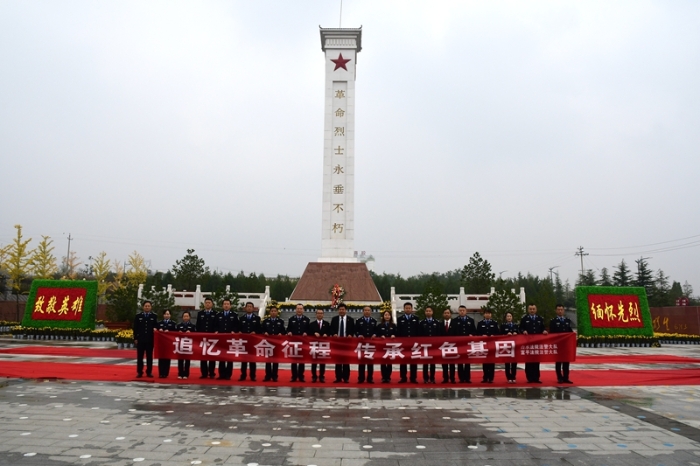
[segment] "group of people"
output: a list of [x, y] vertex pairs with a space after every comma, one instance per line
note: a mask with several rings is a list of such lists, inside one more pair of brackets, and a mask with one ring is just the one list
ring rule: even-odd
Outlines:
[[[572, 332], [571, 321], [565, 317], [563, 305], [556, 305], [556, 317], [546, 326], [543, 318], [537, 314], [537, 307], [533, 304], [527, 305], [527, 312], [517, 324], [511, 312], [506, 312], [502, 324], [493, 320], [490, 309], [483, 309], [483, 319], [477, 323], [468, 315], [466, 306], [460, 306], [456, 318], [450, 309], [444, 309], [441, 320], [434, 317], [434, 310], [429, 306], [425, 308], [425, 318], [421, 320], [415, 315], [412, 303], [405, 303], [402, 314], [394, 324], [391, 311], [384, 311], [379, 322], [371, 316], [371, 307], [364, 307], [362, 316], [356, 319], [348, 316], [346, 306], [341, 303], [337, 308], [337, 314], [328, 323], [321, 308], [316, 311], [315, 320], [308, 319], [303, 304], [297, 304], [293, 315], [286, 324], [279, 316], [279, 310], [274, 306], [270, 308], [270, 316], [263, 320], [255, 313], [253, 303], [246, 302], [242, 316], [231, 310], [231, 300], [223, 300], [221, 311], [215, 312], [211, 298], [205, 298], [203, 310], [199, 311], [194, 325], [189, 311], [184, 311], [181, 322], [177, 324], [171, 320], [170, 311], [164, 311], [162, 320], [158, 322], [150, 301], [145, 301], [142, 306], [143, 312], [137, 314], [134, 323], [134, 339], [137, 349], [137, 377], [143, 377], [145, 356], [147, 377], [152, 377], [153, 353], [153, 331], [262, 334], [267, 335], [333, 336], [337, 337], [372, 338], [464, 336], [524, 335]], [[442, 364], [442, 383], [471, 383], [471, 364]], [[233, 376], [233, 361], [219, 361], [219, 376], [216, 378], [216, 361], [201, 360], [200, 365], [201, 379], [210, 378], [230, 381]], [[399, 383], [418, 383], [418, 364], [401, 364], [399, 368]], [[241, 362], [239, 381], [257, 380], [257, 367], [255, 362]], [[357, 383], [374, 383], [374, 364], [359, 364]], [[540, 383], [540, 363], [525, 363], [525, 374], [528, 383]], [[350, 364], [335, 364], [335, 383], [350, 383]], [[427, 384], [436, 384], [436, 364], [422, 364], [422, 381]], [[558, 383], [569, 383], [569, 362], [556, 362], [555, 367]], [[311, 382], [325, 382], [326, 364], [311, 364]], [[291, 365], [291, 382], [305, 382], [305, 364]], [[277, 381], [279, 364], [266, 362], [264, 381]], [[494, 383], [495, 363], [484, 363], [482, 383]], [[190, 360], [180, 359], [178, 363], [178, 379], [187, 379], [190, 374]], [[516, 383], [517, 363], [505, 363], [505, 374], [508, 383]], [[381, 383], [390, 383], [393, 369], [392, 364], [380, 364]], [[171, 359], [158, 359], [159, 378], [169, 377]]]

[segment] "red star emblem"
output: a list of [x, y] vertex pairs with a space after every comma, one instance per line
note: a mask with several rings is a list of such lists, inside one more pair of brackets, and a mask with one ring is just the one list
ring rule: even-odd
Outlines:
[[338, 68], [342, 68], [347, 71], [346, 64], [352, 59], [344, 59], [342, 55], [342, 53], [340, 53], [338, 58], [336, 59], [331, 59], [331, 60], [335, 65], [334, 71], [340, 69]]

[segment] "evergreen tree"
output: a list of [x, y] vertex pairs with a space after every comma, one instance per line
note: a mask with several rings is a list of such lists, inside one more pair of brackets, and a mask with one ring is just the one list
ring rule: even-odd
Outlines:
[[473, 256], [469, 260], [469, 264], [465, 265], [461, 272], [462, 281], [464, 285], [466, 294], [484, 294], [489, 293], [492, 285], [495, 280], [495, 275], [492, 271], [490, 263], [481, 257], [479, 253], [475, 252]]
[[683, 290], [680, 283], [681, 282], [673, 281], [672, 285], [669, 292], [669, 302], [672, 303], [668, 305], [674, 306], [676, 302], [676, 300], [682, 297], [683, 295]]
[[635, 286], [644, 287], [646, 291], [648, 297], [653, 297], [654, 291], [654, 279], [652, 271], [649, 267], [646, 259], [642, 257], [638, 260], [635, 261], [637, 265], [637, 273], [634, 282]]
[[660, 307], [674, 305], [670, 301], [670, 288], [668, 278], [660, 268], [657, 272], [653, 287], [653, 292], [652, 297], [649, 302], [650, 306], [655, 307]]
[[181, 259], [176, 261], [176, 263], [172, 268], [172, 272], [174, 276], [176, 288], [180, 290], [195, 290], [196, 286], [204, 274], [209, 272], [209, 268], [205, 265], [205, 261], [197, 256], [194, 249], [187, 249], [187, 254]]
[[591, 269], [588, 269], [583, 275], [579, 274], [577, 286], [597, 286], [598, 284], [597, 280], [595, 276], [595, 272]]
[[441, 316], [442, 312], [449, 306], [447, 296], [443, 291], [443, 287], [439, 280], [435, 277], [434, 279], [428, 281], [422, 293], [416, 300], [417, 314], [420, 318], [424, 318], [425, 308], [429, 306], [433, 309], [436, 317]]
[[600, 286], [613, 286], [613, 282], [608, 270], [606, 267], [602, 267], [601, 272], [600, 280], [599, 282]]
[[519, 296], [508, 290], [498, 290], [489, 296], [488, 308], [492, 311], [492, 318], [499, 322], [503, 321], [506, 312], [512, 312], [514, 320], [515, 321], [519, 320], [525, 313], [525, 308], [524, 304], [520, 302]]
[[623, 258], [620, 264], [614, 269], [616, 269], [613, 275], [613, 285], [619, 287], [624, 287], [631, 286], [632, 282], [632, 277], [629, 269]]

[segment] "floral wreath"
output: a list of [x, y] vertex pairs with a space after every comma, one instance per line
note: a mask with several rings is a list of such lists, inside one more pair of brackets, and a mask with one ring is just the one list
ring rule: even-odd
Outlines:
[[331, 308], [337, 308], [339, 304], [343, 303], [343, 297], [345, 296], [346, 292], [344, 288], [336, 283], [330, 288], [329, 292], [331, 296]]

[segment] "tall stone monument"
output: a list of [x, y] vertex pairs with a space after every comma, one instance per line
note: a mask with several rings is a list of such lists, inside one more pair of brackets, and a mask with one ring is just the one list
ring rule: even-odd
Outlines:
[[322, 50], [325, 55], [324, 148], [323, 167], [322, 226], [321, 256], [317, 262], [309, 263], [291, 297], [292, 301], [317, 302], [330, 301], [329, 289], [335, 284], [341, 285], [347, 291], [343, 301], [367, 303], [381, 302], [381, 298], [365, 264], [357, 261], [354, 252], [354, 181], [355, 89], [357, 55], [361, 50], [362, 28], [320, 28]]

